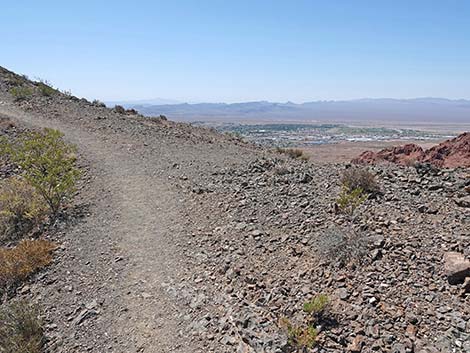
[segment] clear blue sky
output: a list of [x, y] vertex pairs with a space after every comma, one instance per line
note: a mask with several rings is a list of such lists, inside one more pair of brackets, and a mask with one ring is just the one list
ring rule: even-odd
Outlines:
[[32, 77], [41, 77], [64, 89], [70, 89], [75, 95], [104, 100], [129, 100], [159, 97], [184, 101], [232, 102], [253, 100], [290, 101], [298, 102], [322, 99], [350, 99], [364, 97], [394, 97], [399, 98], [429, 96], [453, 98], [470, 98], [470, 1], [397, 0], [291, 1], [260, 0], [214, 1], [197, 0], [189, 1], [18, 1], [3, 1], [0, 10], [0, 65]]

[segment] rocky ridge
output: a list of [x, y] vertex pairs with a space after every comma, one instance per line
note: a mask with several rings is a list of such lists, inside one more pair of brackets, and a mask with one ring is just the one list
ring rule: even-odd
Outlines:
[[388, 162], [404, 165], [410, 165], [417, 162], [428, 163], [443, 168], [470, 167], [470, 132], [466, 132], [454, 138], [443, 142], [427, 150], [423, 150], [423, 148], [415, 144], [408, 144], [401, 146], [384, 149], [378, 152], [368, 151], [363, 152], [360, 156], [354, 159], [352, 163], [367, 164], [374, 164]]

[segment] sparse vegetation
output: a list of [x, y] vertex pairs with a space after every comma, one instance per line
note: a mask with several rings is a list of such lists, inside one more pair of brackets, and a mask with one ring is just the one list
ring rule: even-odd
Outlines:
[[39, 269], [48, 265], [52, 260], [52, 251], [56, 248], [55, 244], [46, 240], [40, 239], [38, 240], [23, 240], [16, 246], [12, 248], [0, 248], [0, 289], [6, 290], [10, 286], [29, 277], [32, 274]]
[[315, 317], [321, 317], [324, 313], [329, 303], [329, 299], [327, 295], [323, 294], [318, 294], [320, 295], [315, 296], [309, 301], [304, 303], [303, 308], [304, 311], [309, 314]]
[[351, 264], [357, 265], [363, 262], [366, 257], [368, 250], [368, 238], [360, 233], [358, 233], [351, 228], [345, 228], [337, 226], [331, 226], [320, 233], [316, 243], [316, 251], [325, 260], [339, 267], [342, 267]]
[[92, 103], [94, 105], [98, 107], [106, 107], [105, 103], [104, 103], [97, 99], [94, 99]]
[[280, 326], [286, 330], [288, 338], [288, 343], [292, 346], [300, 349], [311, 348], [315, 345], [318, 333], [314, 326], [310, 325], [298, 326], [291, 323], [291, 321], [286, 318], [280, 319]]
[[27, 99], [32, 96], [33, 92], [34, 91], [30, 88], [25, 86], [17, 86], [15, 87], [14, 87], [9, 90], [10, 94], [14, 97], [16, 101], [19, 101]]
[[126, 114], [126, 110], [123, 106], [119, 105], [115, 105], [114, 109], [117, 113], [122, 114]]
[[43, 347], [45, 343], [45, 338], [43, 330], [43, 323], [39, 315], [39, 310], [36, 306], [32, 306], [24, 301], [18, 301], [0, 306], [0, 352], [5, 353], [39, 353], [43, 351]]
[[10, 177], [0, 183], [0, 238], [7, 238], [17, 236], [18, 234], [27, 233], [43, 219], [47, 212], [47, 207], [38, 192], [30, 184], [20, 177]]
[[343, 186], [341, 192], [338, 197], [336, 201], [337, 206], [339, 211], [351, 217], [354, 215], [356, 209], [367, 199], [367, 195], [364, 194], [362, 188], [349, 189], [348, 187]]
[[323, 294], [319, 294], [303, 305], [303, 311], [308, 315], [305, 318], [304, 323], [298, 325], [292, 323], [288, 318], [282, 318], [278, 324], [287, 331], [288, 340], [290, 345], [299, 349], [312, 348], [316, 343], [318, 333], [315, 326], [322, 321], [322, 316], [325, 312], [329, 303], [329, 299], [327, 295]]
[[39, 92], [44, 96], [49, 97], [57, 93], [57, 90], [52, 87], [47, 81], [42, 81], [37, 83], [38, 89], [39, 87]]
[[363, 193], [372, 194], [376, 194], [380, 192], [380, 187], [376, 180], [375, 175], [366, 169], [357, 167], [353, 167], [345, 170], [341, 177], [341, 183], [347, 190], [351, 192], [354, 190], [361, 189]]
[[80, 171], [75, 165], [75, 156], [76, 150], [75, 146], [67, 144], [63, 139], [63, 134], [57, 130], [49, 129], [45, 129], [41, 132], [31, 132], [21, 137], [15, 144], [6, 144], [6, 148], [3, 146], [4, 153], [8, 153], [11, 160], [22, 168], [24, 177], [39, 193], [42, 196], [49, 207], [52, 215], [56, 216], [60, 208], [65, 200], [72, 195], [75, 190], [75, 185], [80, 175]]
[[294, 159], [298, 159], [307, 160], [310, 158], [308, 156], [304, 154], [303, 150], [299, 149], [289, 148], [285, 148], [277, 147], [275, 151], [281, 154], [285, 154]]

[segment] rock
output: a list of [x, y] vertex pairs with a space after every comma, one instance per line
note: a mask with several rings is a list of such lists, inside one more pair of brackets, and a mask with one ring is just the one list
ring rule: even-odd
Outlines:
[[470, 195], [460, 198], [456, 199], [455, 198], [455, 202], [458, 206], [466, 208], [470, 208]]
[[346, 288], [340, 288], [336, 290], [336, 294], [341, 300], [345, 300], [349, 298], [349, 294]]
[[98, 314], [95, 310], [93, 310], [83, 309], [75, 318], [72, 322], [75, 325], [79, 325], [85, 320], [89, 318]]
[[425, 151], [419, 146], [415, 144], [407, 144], [402, 146], [387, 148], [378, 152], [368, 151], [364, 152], [358, 157], [352, 160], [353, 163], [372, 164], [377, 164], [383, 162], [388, 162], [406, 166], [417, 162], [429, 164], [443, 168], [470, 167], [470, 133], [466, 132], [454, 138], [443, 142]]
[[357, 353], [361, 352], [364, 344], [363, 339], [364, 341], [363, 336], [359, 335], [358, 334], [348, 346], [347, 349], [348, 352]]
[[470, 293], [470, 277], [466, 277], [468, 278], [465, 278], [464, 283], [463, 283], [460, 295], [463, 296], [466, 294]]
[[444, 254], [444, 270], [447, 277], [449, 283], [453, 285], [458, 284], [464, 282], [466, 277], [470, 277], [470, 261], [466, 259], [463, 254], [456, 252], [448, 252]]

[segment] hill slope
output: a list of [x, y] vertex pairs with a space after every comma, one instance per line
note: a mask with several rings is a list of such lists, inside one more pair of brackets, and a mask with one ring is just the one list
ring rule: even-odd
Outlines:
[[[29, 127], [53, 127], [62, 130], [68, 140], [78, 145], [81, 160], [89, 169], [81, 189], [78, 205], [85, 207], [84, 217], [63, 232], [60, 256], [52, 268], [33, 279], [19, 294], [38, 302], [45, 309], [50, 352], [295, 352], [293, 337], [280, 322], [288, 322], [301, 328], [310, 320], [302, 308], [304, 303], [319, 294], [327, 294], [330, 304], [327, 311], [317, 321], [317, 346], [308, 352], [468, 352], [470, 347], [470, 289], [463, 284], [449, 284], [443, 260], [450, 251], [470, 257], [468, 170], [443, 171], [439, 172], [394, 166], [372, 167], [383, 192], [364, 201], [352, 219], [335, 211], [334, 205], [341, 188], [342, 165], [319, 165], [258, 148], [208, 130], [113, 110], [59, 93], [44, 95], [36, 84], [0, 68], [0, 116]], [[32, 93], [19, 100], [12, 95], [13, 87], [28, 87]]]

